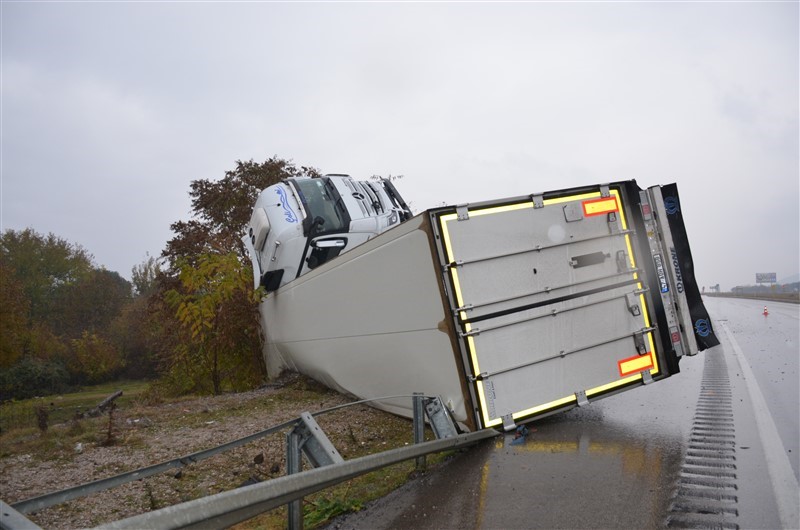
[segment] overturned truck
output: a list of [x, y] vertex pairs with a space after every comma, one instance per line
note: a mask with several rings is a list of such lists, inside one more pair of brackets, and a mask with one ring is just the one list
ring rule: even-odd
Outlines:
[[440, 397], [456, 421], [465, 429], [498, 428], [505, 429], [623, 391], [656, 382], [678, 373], [680, 359], [718, 344], [697, 287], [676, 184], [640, 189], [633, 180], [463, 205], [435, 208], [414, 216], [392, 183], [386, 180], [359, 182], [345, 175], [327, 175], [321, 178], [291, 178], [261, 192], [244, 239], [253, 263], [255, 285], [268, 291], [259, 306], [266, 339], [264, 355], [271, 374], [286, 368], [303, 373], [340, 392], [375, 401], [376, 407], [405, 416], [413, 414], [408, 395], [417, 392]]

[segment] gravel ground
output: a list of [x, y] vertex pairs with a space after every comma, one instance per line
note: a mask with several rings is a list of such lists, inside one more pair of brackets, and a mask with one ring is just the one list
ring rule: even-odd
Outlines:
[[[46, 453], [30, 440], [11, 440], [4, 434], [0, 462], [0, 497], [8, 504], [165, 461], [240, 438], [297, 417], [304, 411], [314, 412], [349, 402], [348, 398], [292, 374], [275, 384], [252, 392], [200, 398], [153, 406], [138, 405], [115, 410], [113, 424], [114, 444], [107, 444], [108, 417], [81, 421], [84, 442], [74, 442], [75, 425], [52, 426], [45, 436], [51, 441]], [[280, 432], [191, 465], [68, 502], [26, 516], [45, 529], [86, 528], [285, 474], [285, 436]], [[410, 422], [364, 406], [353, 406], [321, 416], [317, 420], [345, 459], [380, 450], [401, 431], [411, 432]], [[28, 437], [41, 437], [37, 432]]]

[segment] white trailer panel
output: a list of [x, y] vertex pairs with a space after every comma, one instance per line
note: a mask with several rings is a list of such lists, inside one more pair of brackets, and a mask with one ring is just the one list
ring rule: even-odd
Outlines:
[[[425, 216], [417, 216], [384, 234], [319, 267], [266, 297], [261, 306], [262, 319], [268, 342], [268, 368], [273, 374], [286, 367], [304, 373], [337, 390], [364, 399], [397, 395], [407, 396], [415, 392], [441, 396], [458, 421], [466, 424], [471, 413], [465, 406], [463, 385], [447, 307], [443, 301], [443, 293]], [[411, 412], [411, 400], [406, 398], [380, 400], [376, 405], [390, 412], [408, 416]]]
[[394, 413], [411, 417], [411, 393], [441, 396], [457, 421], [467, 428], [500, 427], [511, 430], [517, 424], [585, 404], [598, 398], [677, 374], [680, 357], [717, 344], [691, 272], [693, 268], [675, 185], [642, 191], [634, 180], [503, 200], [429, 210], [324, 263], [267, 295], [261, 306], [268, 369], [274, 374], [284, 368], [300, 371], [337, 390], [364, 399], [376, 399], [374, 405]]
[[632, 241], [619, 190], [614, 189], [538, 200], [529, 197], [519, 202], [478, 208], [436, 216], [445, 246], [445, 263], [456, 301], [456, 311], [470, 371], [467, 377], [474, 382], [483, 425], [492, 427], [573, 403], [617, 387], [652, 378], [660, 372], [645, 294], [647, 290], [640, 281]]

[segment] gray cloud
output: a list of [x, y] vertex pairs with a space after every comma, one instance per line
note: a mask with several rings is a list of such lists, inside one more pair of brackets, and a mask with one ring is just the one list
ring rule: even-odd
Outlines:
[[483, 200], [578, 185], [636, 178], [642, 186], [678, 181], [701, 284], [721, 283], [725, 287], [754, 282], [754, 272], [777, 272], [780, 278], [798, 273], [798, 4], [588, 3], [475, 4], [103, 3], [2, 3], [3, 118], [2, 227], [50, 231], [87, 247], [101, 264], [124, 275], [149, 252], [157, 255], [169, 236], [169, 223], [187, 217], [189, 182], [196, 178], [220, 178], [236, 159], [263, 159], [274, 154], [331, 172], [348, 172], [362, 179], [373, 174], [404, 174], [400, 188], [419, 210], [438, 204]]

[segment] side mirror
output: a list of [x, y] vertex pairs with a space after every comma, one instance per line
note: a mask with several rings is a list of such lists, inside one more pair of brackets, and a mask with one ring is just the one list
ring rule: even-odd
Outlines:
[[264, 286], [266, 292], [274, 292], [280, 287], [283, 275], [284, 275], [284, 269], [276, 269], [265, 273], [261, 276], [260, 285]]
[[313, 269], [320, 265], [337, 256], [347, 244], [347, 238], [331, 236], [322, 237], [310, 242], [311, 253], [306, 260], [309, 269]]
[[335, 239], [325, 239], [314, 241], [312, 243], [312, 247], [321, 249], [326, 248], [343, 248], [346, 244], [346, 240], [341, 238], [337, 238]]

